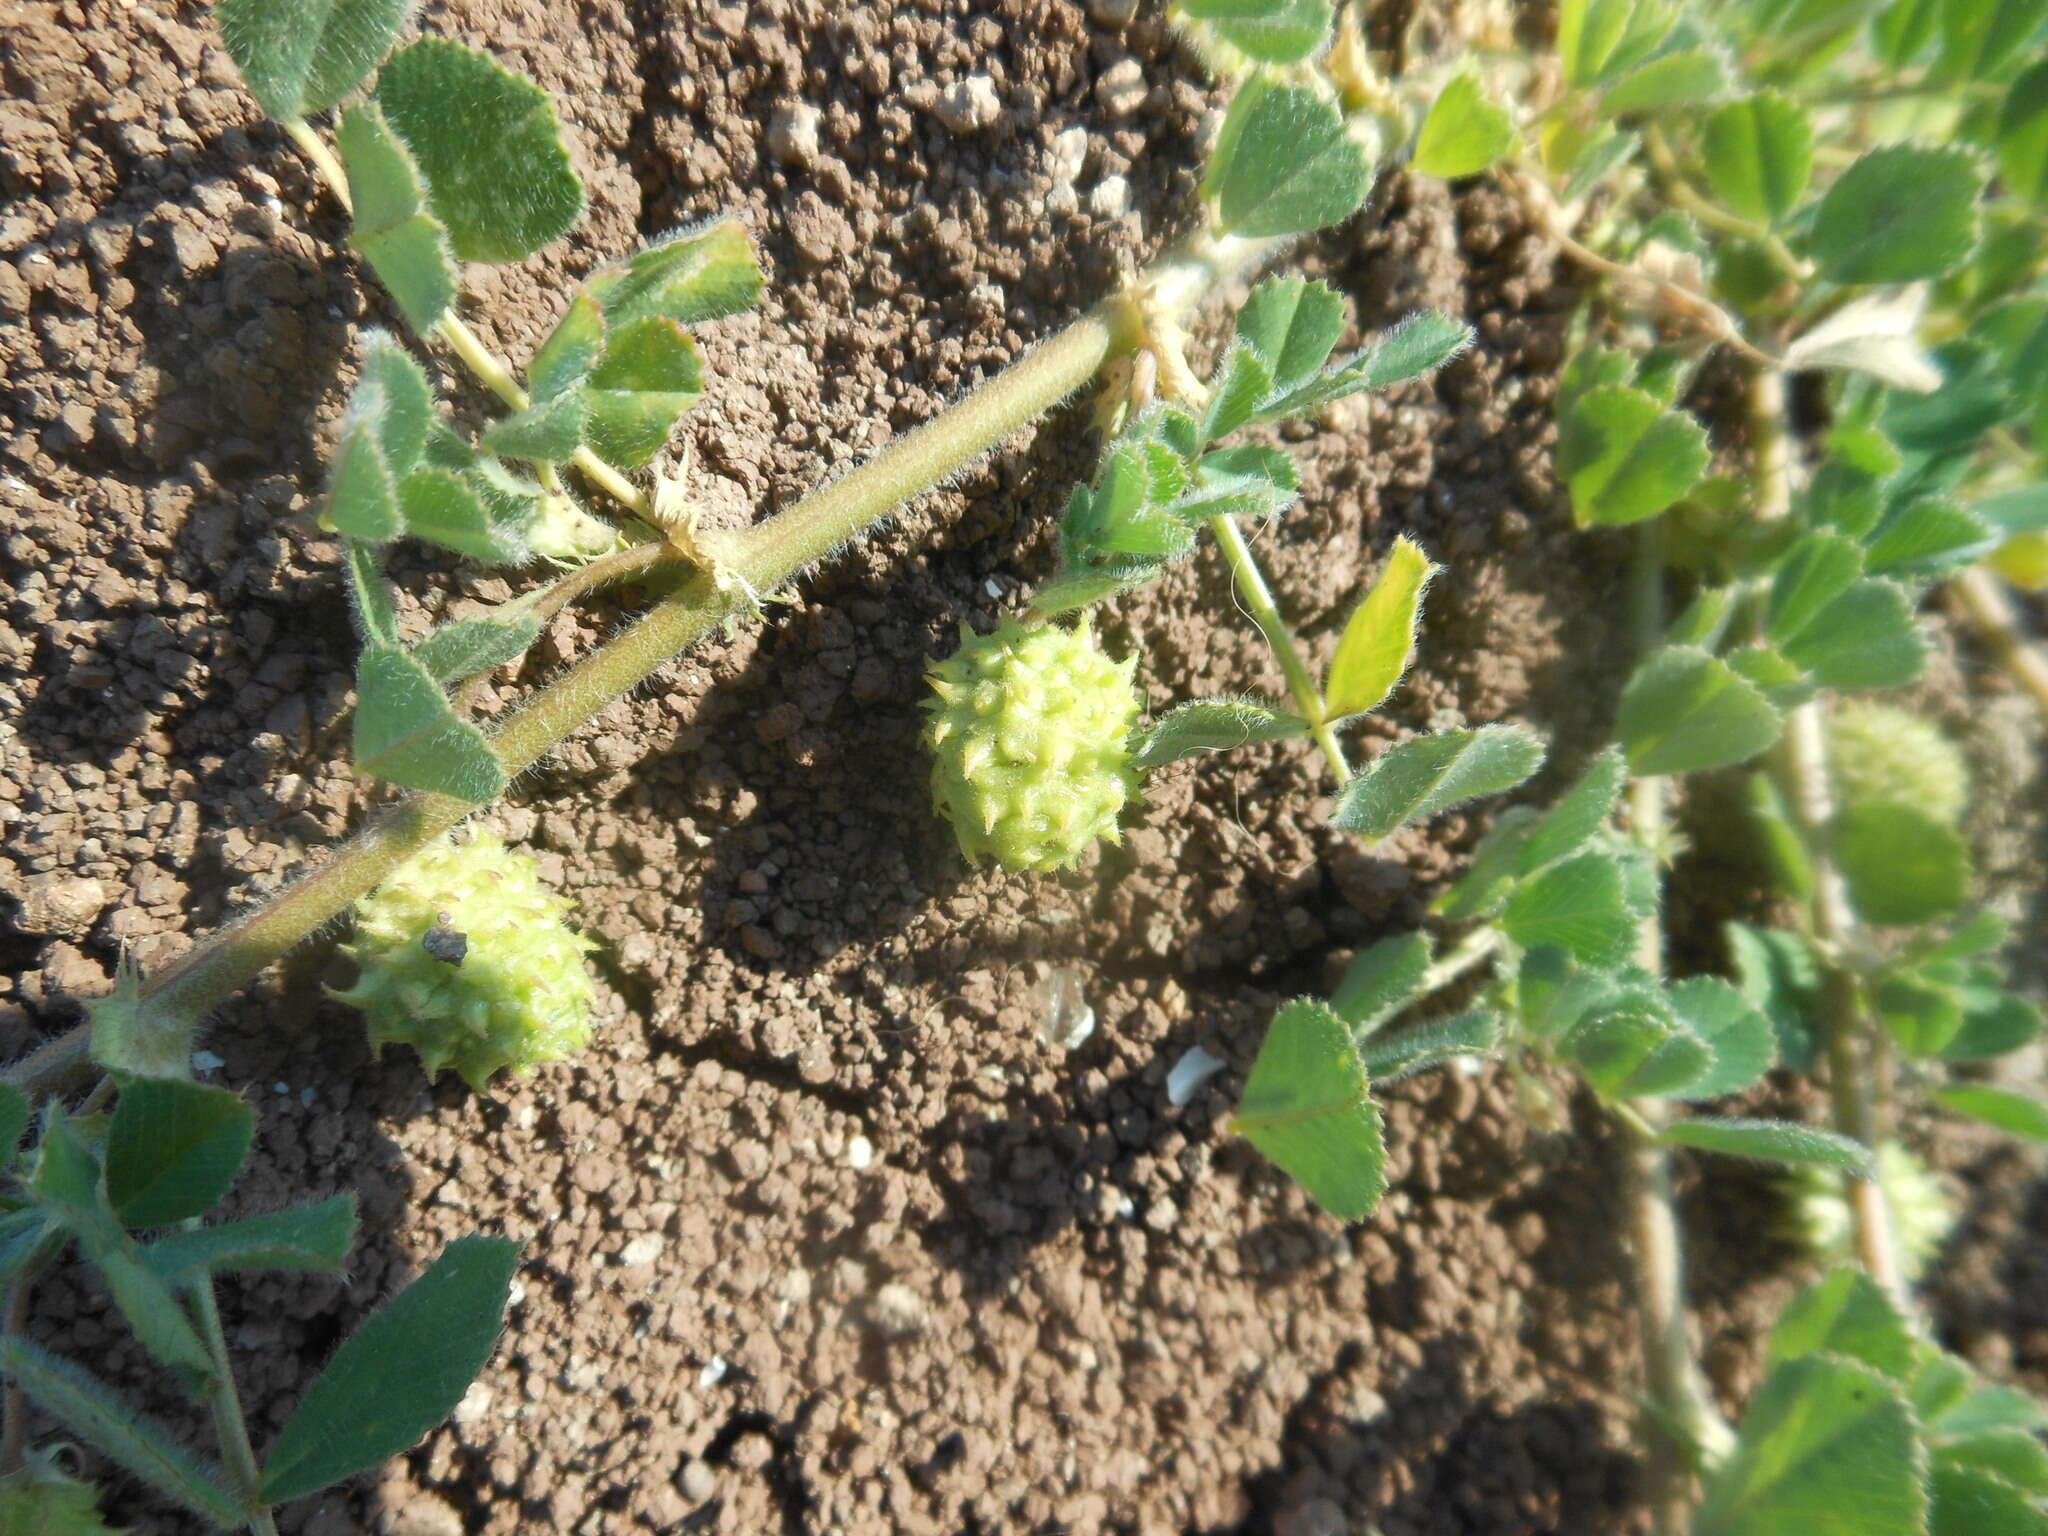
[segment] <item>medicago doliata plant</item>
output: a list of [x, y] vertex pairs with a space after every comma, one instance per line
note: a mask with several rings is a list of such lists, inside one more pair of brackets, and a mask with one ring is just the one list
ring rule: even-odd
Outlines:
[[[753, 303], [763, 280], [739, 226], [719, 221], [630, 253], [581, 284], [523, 369], [490, 354], [456, 312], [465, 263], [517, 261], [574, 228], [584, 196], [545, 95], [483, 54], [430, 38], [392, 51], [406, 16], [393, 0], [227, 0], [220, 25], [251, 90], [353, 213], [350, 250], [379, 277], [412, 336], [368, 336], [331, 469], [326, 521], [340, 537], [360, 633], [356, 765], [410, 793], [309, 879], [96, 1008], [91, 1026], [20, 1064], [0, 1110], [14, 1154], [0, 1265], [18, 1299], [67, 1250], [96, 1268], [145, 1349], [214, 1420], [222, 1460], [209, 1466], [79, 1368], [8, 1334], [8, 1498], [51, 1497], [21, 1442], [22, 1394], [137, 1476], [220, 1526], [270, 1530], [271, 1507], [393, 1455], [449, 1411], [492, 1347], [516, 1254], [498, 1238], [463, 1238], [340, 1350], [260, 1460], [239, 1414], [212, 1296], [218, 1270], [339, 1266], [354, 1229], [345, 1201], [204, 1227], [247, 1153], [249, 1112], [235, 1096], [183, 1080], [202, 1014], [291, 946], [363, 901], [364, 1000], [466, 989], [492, 935], [461, 929], [421, 880], [464, 853], [446, 834], [613, 698], [1099, 374], [1110, 443], [1061, 523], [1062, 572], [1016, 617], [935, 669], [933, 782], [967, 853], [1033, 869], [1068, 864], [1161, 763], [1254, 742], [1309, 739], [1328, 766], [1337, 827], [1365, 838], [1528, 779], [1545, 755], [1533, 733], [1506, 724], [1421, 736], [1354, 770], [1343, 729], [1385, 701], [1411, 662], [1430, 558], [1399, 541], [1318, 676], [1257, 567], [1246, 531], [1284, 523], [1299, 482], [1284, 452], [1233, 436], [1437, 368], [1466, 342], [1461, 324], [1423, 314], [1333, 363], [1346, 318], [1334, 292], [1292, 276], [1254, 286], [1206, 378], [1190, 364], [1184, 322], [1204, 297], [1362, 205], [1383, 157], [1430, 176], [1496, 175], [1598, 285], [1558, 396], [1558, 470], [1583, 525], [1637, 529], [1639, 666], [1618, 701], [1613, 744], [1573, 743], [1588, 767], [1559, 798], [1504, 813], [1422, 932], [1364, 949], [1334, 992], [1281, 1007], [1245, 1087], [1236, 1128], [1340, 1217], [1372, 1210], [1385, 1161], [1371, 1084], [1460, 1057], [1565, 1068], [1636, 1138], [1631, 1209], [1652, 1423], [1671, 1451], [1658, 1500], [1666, 1528], [1763, 1533], [1820, 1518], [1870, 1536], [2043, 1529], [2038, 1411], [1935, 1349], [1914, 1318], [1899, 1222], [1876, 1175], [1904, 1091], [2042, 1140], [2048, 1112], [1980, 1071], [2039, 1032], [2039, 1015], [2004, 986], [2001, 919], [1973, 908], [1953, 762], [1923, 728], [1875, 720], [1838, 696], [1911, 683], [1925, 659], [1915, 602], [1946, 582], [2023, 684], [2044, 678], [1996, 581], [2038, 582], [2043, 505], [2035, 471], [2048, 343], [2041, 275], [2045, 103], [2038, 6], [1791, 0], [1674, 10], [1648, 0], [1566, 0], [1549, 48], [1501, 8], [1451, 9], [1432, 57], [1377, 56], [1325, 0], [1185, 0], [1173, 10], [1232, 89], [1193, 236], [1093, 311], [868, 464], [750, 530], [701, 528], [685, 481], [636, 482], [707, 385], [689, 330]], [[1769, 1159], [1837, 1174], [1855, 1260], [1788, 1308], [1739, 1428], [1721, 1419], [1691, 1358], [1666, 1157], [1674, 1147]], [[1127, 658], [1103, 658], [1080, 614], [1189, 555], [1208, 532], [1286, 678], [1288, 697], [1186, 700], [1135, 726]], [[1753, 770], [1748, 802], [1791, 922], [1730, 928], [1728, 975], [1665, 976], [1664, 873], [1681, 851], [1664, 803], [1674, 777]], [[667, 591], [640, 619], [486, 729], [466, 711], [467, 684], [524, 654], [547, 616], [602, 584], [666, 572]], [[420, 1044], [476, 1081], [574, 1043], [575, 939], [546, 960], [563, 1005], [520, 1014], [550, 984], [461, 997]], [[491, 614], [407, 637], [380, 571], [381, 551], [408, 537], [488, 565], [559, 561], [563, 574]], [[1710, 1113], [1777, 1065], [1827, 1071], [1832, 1128]], [[503, 401], [507, 414], [472, 440], [440, 412], [412, 346], [445, 348]], [[1750, 405], [1723, 451], [1687, 408], [1732, 371]], [[399, 1403], [381, 1397], [388, 1362], [447, 1343]], [[1795, 419], [1784, 383], [1792, 374], [1820, 381]], [[75, 1107], [62, 1094], [85, 1068], [102, 1075]]]

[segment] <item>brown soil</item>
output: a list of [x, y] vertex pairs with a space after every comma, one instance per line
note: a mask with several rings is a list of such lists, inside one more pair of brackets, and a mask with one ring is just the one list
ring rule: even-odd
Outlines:
[[[1392, 1193], [1373, 1222], [1340, 1229], [1222, 1128], [1274, 1001], [1325, 982], [1350, 946], [1418, 920], [1479, 829], [1455, 814], [1370, 852], [1323, 829], [1316, 763], [1294, 748], [1263, 748], [1161, 774], [1125, 845], [1059, 882], [968, 874], [917, 789], [920, 671], [963, 619], [985, 626], [1051, 569], [1050, 527], [1092, 444], [1073, 411], [1051, 419], [807, 582], [797, 606], [681, 661], [524, 781], [494, 824], [535, 851], [605, 944], [601, 1038], [586, 1058], [485, 1098], [366, 1053], [356, 1017], [319, 997], [329, 951], [311, 945], [223, 1013], [206, 1045], [263, 1112], [241, 1210], [353, 1188], [367, 1220], [350, 1278], [228, 1283], [223, 1302], [259, 1441], [348, 1326], [456, 1233], [504, 1230], [529, 1244], [506, 1343], [453, 1422], [386, 1475], [290, 1510], [288, 1532], [1035, 1532], [1512, 1533], [1640, 1530], [1629, 1416], [1637, 1373], [1610, 1147], [1590, 1114], [1571, 1135], [1531, 1129], [1499, 1074], [1432, 1076], [1391, 1092]], [[346, 766], [352, 641], [331, 544], [312, 527], [322, 462], [364, 324], [397, 322], [338, 248], [337, 211], [240, 90], [200, 6], [41, 0], [0, 10], [0, 570], [0, 891], [13, 899], [0, 1012], [10, 1051], [71, 1023], [126, 943], [147, 967], [290, 879], [386, 798]], [[559, 281], [677, 222], [737, 211], [774, 274], [767, 304], [704, 338], [716, 390], [687, 425], [714, 504], [765, 515], [914, 424], [1076, 313], [1172, 238], [1189, 205], [1205, 89], [1151, 6], [1125, 26], [1062, 0], [908, 6], [462, 0], [428, 7], [428, 26], [494, 49], [564, 100], [593, 212], [572, 250], [479, 278], [478, 326], [522, 357], [551, 322]], [[1602, 737], [1617, 680], [1620, 544], [1571, 533], [1548, 465], [1552, 384], [1575, 296], [1505, 200], [1394, 179], [1359, 220], [1304, 253], [1372, 329], [1426, 304], [1469, 317], [1480, 345], [1437, 379], [1291, 434], [1307, 495], [1259, 545], [1285, 603], [1320, 647], [1397, 532], [1413, 532], [1443, 563], [1417, 677], [1371, 734], [1516, 717], [1581, 746]], [[1935, 1292], [1959, 1342], [1989, 1367], [2048, 1385], [2048, 1218], [2033, 1164], [2004, 1151], [1982, 1162], [1970, 1233]], [[1155, 704], [1279, 681], [1207, 556], [1106, 619]], [[1719, 1171], [1693, 1201], [1707, 1359], [1733, 1406], [1797, 1264], [1756, 1237], [1763, 1186]], [[67, 1273], [39, 1293], [41, 1335], [119, 1380], [152, 1379], [96, 1288]], [[507, 595], [508, 582], [417, 557], [400, 573], [422, 621]], [[1073, 969], [1100, 1024], [1070, 1053], [1043, 1038], [1043, 974]], [[606, 635], [619, 611], [561, 616], [516, 683], [529, 685]], [[956, 137], [935, 113], [943, 89], [976, 70], [994, 77], [998, 121]], [[820, 111], [818, 152], [777, 160], [769, 125], [800, 101]], [[1193, 1045], [1229, 1063], [1180, 1109], [1163, 1080]], [[1132, 108], [1095, 82], [1129, 58], [1156, 84]], [[1059, 184], [1053, 138], [1086, 130], [1077, 197]], [[148, 1531], [184, 1528], [129, 1490], [113, 1509]]]

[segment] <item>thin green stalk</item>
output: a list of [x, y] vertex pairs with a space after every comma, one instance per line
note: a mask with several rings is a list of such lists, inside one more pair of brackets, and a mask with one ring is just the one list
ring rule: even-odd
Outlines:
[[1350, 780], [1351, 772], [1341, 746], [1329, 722], [1321, 691], [1300, 651], [1293, 634], [1280, 613], [1254, 557], [1231, 516], [1220, 515], [1210, 519], [1209, 526], [1223, 552], [1249, 615], [1266, 639], [1280, 665], [1297, 710], [1309, 724], [1311, 735], [1323, 754], [1340, 789]]
[[206, 1274], [189, 1290], [200, 1335], [207, 1349], [216, 1379], [210, 1404], [215, 1430], [227, 1471], [248, 1514], [248, 1529], [257, 1536], [278, 1536], [272, 1516], [260, 1499], [261, 1474], [240, 1404], [216, 1300], [212, 1275]]
[[[1633, 1133], [1624, 1161], [1624, 1192], [1629, 1214], [1630, 1248], [1635, 1261], [1638, 1318], [1649, 1399], [1659, 1415], [1644, 1438], [1652, 1448], [1652, 1505], [1658, 1529], [1667, 1536], [1678, 1536], [1689, 1525], [1690, 1501], [1686, 1462], [1669, 1434], [1656, 1432], [1665, 1424], [1709, 1456], [1725, 1454], [1734, 1434], [1712, 1401], [1695, 1360], [1688, 1330], [1682, 1242], [1667, 1146], [1659, 1138], [1667, 1111], [1661, 1102], [1647, 1099], [1613, 1105], [1614, 1116]], [[1633, 653], [1645, 657], [1659, 644], [1664, 626], [1664, 569], [1661, 520], [1655, 518], [1637, 528], [1630, 579], [1629, 612]], [[1631, 780], [1627, 790], [1632, 836], [1655, 857], [1666, 844], [1667, 808], [1666, 779], [1641, 775]], [[1643, 918], [1637, 936], [1637, 965], [1654, 977], [1664, 975], [1664, 935], [1660, 912]]]
[[[525, 409], [531, 400], [509, 365], [493, 353], [468, 325], [451, 311], [436, 322], [435, 331], [472, 374], [514, 411]], [[354, 212], [345, 169], [318, 132], [301, 119], [283, 124], [286, 134], [307, 158], [345, 212]], [[644, 520], [652, 509], [648, 496], [587, 447], [578, 448], [571, 462], [597, 487]]]
[[[1869, 1030], [1858, 981], [1846, 959], [1859, 941], [1858, 921], [1848, 899], [1846, 883], [1833, 857], [1828, 829], [1834, 814], [1823, 717], [1818, 701], [1808, 701], [1788, 713], [1776, 765], [1780, 786], [1813, 870], [1813, 890], [1806, 915], [1822, 969], [1820, 1009], [1835, 1129], [1875, 1151], [1879, 1110], [1873, 1103], [1863, 1041]], [[1750, 405], [1752, 450], [1756, 466], [1759, 516], [1771, 520], [1788, 515], [1791, 503], [1790, 452], [1783, 430], [1786, 403], [1782, 375], [1765, 371], [1753, 381]], [[1859, 1263], [1912, 1316], [1912, 1306], [1887, 1201], [1874, 1176], [1843, 1175]]]

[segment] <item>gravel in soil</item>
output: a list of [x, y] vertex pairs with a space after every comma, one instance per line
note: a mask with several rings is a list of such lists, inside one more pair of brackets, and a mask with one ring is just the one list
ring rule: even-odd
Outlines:
[[[967, 873], [918, 790], [921, 671], [964, 621], [986, 627], [1052, 570], [1050, 527], [1093, 452], [1081, 411], [1063, 410], [805, 581], [799, 603], [680, 660], [526, 778], [491, 823], [535, 852], [602, 941], [603, 1023], [589, 1055], [484, 1098], [366, 1054], [357, 1018], [320, 997], [330, 955], [313, 944], [222, 1012], [206, 1048], [261, 1109], [260, 1145], [236, 1211], [354, 1189], [366, 1237], [347, 1279], [229, 1280], [222, 1305], [259, 1443], [346, 1329], [459, 1232], [503, 1230], [528, 1244], [505, 1344], [449, 1425], [386, 1473], [288, 1511], [287, 1532], [1068, 1532], [1479, 1533], [1640, 1529], [1629, 1427], [1636, 1367], [1610, 1145], [1590, 1113], [1572, 1135], [1531, 1129], [1500, 1075], [1440, 1074], [1390, 1091], [1391, 1194], [1372, 1222], [1340, 1229], [1223, 1129], [1273, 1004], [1326, 983], [1351, 947], [1420, 918], [1481, 825], [1456, 813], [1369, 850], [1325, 831], [1317, 762], [1294, 747], [1266, 747], [1156, 775], [1125, 841], [1061, 881]], [[331, 542], [314, 528], [321, 469], [365, 326], [400, 322], [339, 249], [338, 212], [245, 96], [198, 6], [41, 2], [11, 7], [0, 43], [0, 750], [1, 1036], [10, 1051], [73, 1022], [125, 945], [148, 967], [296, 876], [386, 798], [346, 764], [353, 643]], [[685, 426], [711, 516], [765, 516], [932, 414], [1168, 245], [1185, 221], [1212, 96], [1155, 11], [1104, 0], [840, 7], [460, 0], [424, 20], [533, 74], [561, 100], [593, 209], [574, 245], [476, 278], [473, 323], [514, 357], [546, 333], [562, 284], [648, 235], [721, 212], [747, 224], [773, 277], [764, 307], [704, 335], [714, 390]], [[1498, 193], [1392, 180], [1361, 218], [1301, 253], [1374, 330], [1425, 304], [1469, 318], [1479, 344], [1437, 378], [1285, 431], [1305, 477], [1304, 503], [1257, 542], [1278, 592], [1320, 654], [1396, 534], [1412, 533], [1442, 562], [1417, 675], [1362, 740], [1499, 717], [1528, 720], [1568, 745], [1601, 739], [1617, 681], [1621, 545], [1573, 533], [1549, 468], [1551, 395], [1575, 296]], [[1152, 704], [1281, 683], [1209, 555], [1104, 615]], [[1940, 1292], [1995, 1364], [2040, 1376], [2048, 1332], [2007, 1276], [2047, 1264], [2032, 1164], [1997, 1153], [1966, 1255]], [[1736, 1391], [1790, 1267], [1731, 1220], [1703, 1232], [1708, 1360]], [[67, 1271], [39, 1293], [38, 1333], [185, 1424], [90, 1281]], [[415, 626], [504, 599], [517, 583], [408, 554], [396, 564]], [[519, 674], [483, 691], [487, 712], [605, 638], [623, 609], [561, 614]], [[1098, 1025], [1071, 1051], [1045, 1037], [1047, 977], [1074, 975]], [[1169, 1100], [1168, 1070], [1197, 1046], [1225, 1064], [1183, 1104]], [[110, 1508], [148, 1531], [182, 1527], [128, 1490]], [[460, 410], [483, 403], [443, 369]]]

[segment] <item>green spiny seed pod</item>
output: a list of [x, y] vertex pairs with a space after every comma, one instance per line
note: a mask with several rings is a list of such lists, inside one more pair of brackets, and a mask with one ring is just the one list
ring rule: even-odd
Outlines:
[[[1876, 1147], [1877, 1181], [1888, 1207], [1907, 1280], [1916, 1280], [1942, 1248], [1957, 1218], [1941, 1178], [1904, 1144], [1887, 1139]], [[1803, 1165], [1787, 1171], [1782, 1181], [1789, 1205], [1782, 1228], [1784, 1235], [1821, 1264], [1856, 1261], [1853, 1217], [1843, 1193], [1840, 1173], [1824, 1167]]]
[[1969, 776], [1966, 761], [1958, 748], [1932, 722], [1890, 705], [1851, 701], [1836, 708], [1827, 723], [1830, 768], [1836, 795], [1844, 808], [1883, 801], [1908, 804], [1952, 827], [1959, 820], [1968, 804]]
[[25, 1468], [0, 1480], [0, 1536], [119, 1536], [119, 1530], [102, 1522], [97, 1509], [98, 1490], [92, 1485], [72, 1478], [59, 1469], [51, 1455], [31, 1453]]
[[1098, 837], [1118, 841], [1117, 816], [1137, 785], [1128, 741], [1140, 709], [1132, 680], [1135, 660], [1114, 661], [1099, 648], [1085, 622], [1072, 630], [1051, 624], [1028, 628], [1006, 616], [993, 634], [981, 637], [963, 627], [962, 644], [952, 657], [931, 667], [927, 741], [933, 753], [932, 788], [936, 808], [952, 822], [961, 848], [972, 864], [988, 855], [1010, 870], [1049, 871], [1072, 866]]
[[360, 967], [355, 985], [329, 994], [365, 1013], [373, 1050], [395, 1042], [413, 1045], [430, 1077], [452, 1066], [478, 1092], [501, 1068], [525, 1077], [538, 1065], [567, 1057], [589, 1043], [593, 988], [582, 957], [596, 945], [566, 925], [571, 904], [542, 885], [535, 860], [480, 832], [461, 844], [445, 839], [432, 845], [356, 905], [354, 942], [340, 946]]

